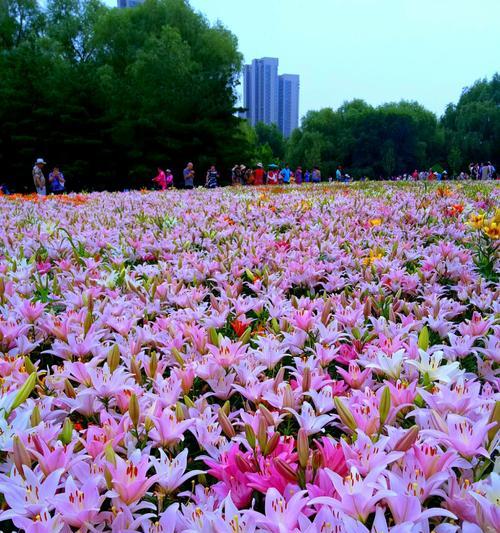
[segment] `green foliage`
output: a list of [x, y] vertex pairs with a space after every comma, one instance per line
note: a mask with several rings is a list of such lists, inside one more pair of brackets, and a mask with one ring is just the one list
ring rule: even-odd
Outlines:
[[324, 175], [333, 175], [337, 166], [342, 165], [355, 175], [367, 175], [371, 177], [383, 176], [429, 166], [433, 161], [436, 153], [438, 123], [435, 115], [416, 103], [411, 102], [389, 103], [375, 108], [360, 100], [354, 100], [344, 104], [336, 111], [330, 108], [309, 112], [303, 120], [302, 128], [291, 135], [286, 157], [296, 165], [300, 160], [308, 167], [320, 164]]
[[285, 140], [281, 132], [276, 124], [267, 125], [261, 122], [256, 124], [255, 129], [258, 147], [265, 148], [266, 155], [272, 159], [283, 160], [285, 156]]
[[211, 26], [204, 17], [194, 11], [186, 0], [149, 0], [135, 9], [110, 9], [97, 0], [49, 0], [43, 11], [35, 0], [5, 0], [0, 5], [0, 112], [0, 165], [11, 186], [18, 190], [32, 189], [31, 166], [36, 157], [43, 156], [49, 163], [59, 165], [65, 173], [71, 189], [112, 189], [148, 185], [158, 166], [169, 166], [179, 178], [186, 162], [192, 159], [201, 176], [207, 165], [214, 161], [222, 171], [231, 167], [236, 157], [247, 156], [250, 147], [240, 125], [242, 121], [234, 116], [236, 84], [241, 67], [241, 58], [234, 35], [220, 25]]
[[345, 103], [336, 110], [327, 108], [307, 113], [303, 120], [301, 128], [293, 132], [286, 149], [286, 157], [293, 166], [301, 164], [307, 167], [320, 164], [324, 176], [333, 175], [338, 165], [342, 165], [353, 175], [375, 178], [412, 171], [416, 169], [448, 169], [457, 174], [471, 161], [500, 161], [500, 74], [495, 74], [491, 81], [482, 80], [475, 83], [471, 88], [465, 89], [457, 105], [449, 105], [441, 120], [417, 103], [404, 101], [373, 107], [362, 100], [354, 100]]
[[500, 158], [500, 74], [496, 73], [489, 82], [485, 79], [477, 81], [470, 87], [465, 89], [456, 105], [450, 104], [447, 108], [442, 120], [448, 145], [453, 148], [454, 152], [449, 154], [454, 161], [460, 153], [460, 164], [467, 164], [471, 162], [485, 162], [489, 160], [498, 162]]

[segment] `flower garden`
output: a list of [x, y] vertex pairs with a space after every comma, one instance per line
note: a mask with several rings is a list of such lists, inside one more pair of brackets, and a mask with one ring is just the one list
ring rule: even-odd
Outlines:
[[493, 533], [500, 529], [499, 426], [500, 296], [499, 283], [500, 189], [494, 184], [364, 184], [188, 191], [109, 193], [44, 198], [13, 196], [0, 199], [0, 530], [36, 532], [253, 533], [434, 532]]

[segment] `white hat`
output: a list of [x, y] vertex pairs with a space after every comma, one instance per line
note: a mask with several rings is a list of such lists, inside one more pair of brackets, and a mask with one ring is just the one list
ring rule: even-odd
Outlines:
[[257, 167], [258, 167], [262, 168], [263, 166], [263, 164], [259, 162], [257, 165]]
[[46, 163], [43, 158], [39, 158], [37, 159], [35, 164], [46, 164]]

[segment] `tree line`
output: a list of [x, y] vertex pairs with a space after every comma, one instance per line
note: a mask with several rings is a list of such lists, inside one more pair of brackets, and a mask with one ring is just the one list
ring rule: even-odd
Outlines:
[[64, 169], [71, 190], [118, 189], [148, 185], [158, 166], [169, 166], [179, 178], [186, 161], [193, 161], [200, 174], [213, 162], [229, 182], [229, 169], [236, 163], [285, 163], [307, 167], [319, 165], [326, 177], [340, 164], [353, 175], [382, 176], [438, 165], [456, 173], [471, 161], [500, 161], [500, 75], [495, 74], [491, 80], [480, 80], [463, 92], [457, 104], [450, 104], [441, 119], [415, 102], [388, 103], [374, 108], [361, 100], [349, 101], [336, 110], [329, 108], [309, 112], [289, 139], [285, 140], [276, 126], [257, 125], [254, 129], [237, 117], [237, 94], [242, 62], [235, 35], [220, 24], [212, 25], [185, 0], [149, 0], [135, 9], [112, 9], [97, 0], [48, 0], [43, 8], [37, 0], [1, 0], [0, 9], [0, 179], [19, 191], [33, 188], [30, 170], [36, 156]]
[[457, 104], [449, 104], [441, 118], [415, 102], [388, 103], [374, 107], [361, 100], [353, 100], [344, 104], [336, 110], [329, 108], [309, 112], [304, 118], [300, 129], [294, 131], [282, 155], [293, 164], [301, 163], [309, 167], [318, 163], [326, 175], [333, 175], [338, 165], [345, 167], [352, 175], [379, 178], [431, 168], [445, 169], [454, 174], [466, 169], [471, 162], [500, 162], [500, 74], [496, 73], [491, 80], [478, 80], [470, 87], [464, 89]]
[[70, 189], [113, 189], [148, 185], [158, 166], [170, 165], [178, 174], [188, 160], [193, 160], [202, 169], [214, 160], [222, 167], [230, 167], [235, 158], [247, 157], [248, 141], [235, 114], [236, 90], [242, 61], [235, 36], [219, 24], [211, 25], [184, 0], [146, 0], [145, 4], [132, 9], [110, 9], [98, 0], [48, 0], [43, 8], [36, 0], [1, 0], [0, 11], [0, 178], [12, 180], [17, 190], [32, 186], [31, 167], [36, 156], [63, 167]]

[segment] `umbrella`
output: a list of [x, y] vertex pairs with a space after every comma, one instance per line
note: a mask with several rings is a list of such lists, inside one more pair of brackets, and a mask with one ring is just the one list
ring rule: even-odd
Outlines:
[[270, 169], [274, 169], [279, 168], [278, 165], [274, 164], [269, 164], [268, 167]]

